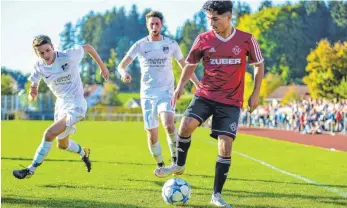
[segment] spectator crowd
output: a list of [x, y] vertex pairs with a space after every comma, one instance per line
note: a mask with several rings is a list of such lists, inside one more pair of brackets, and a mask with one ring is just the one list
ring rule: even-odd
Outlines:
[[259, 106], [251, 115], [246, 109], [242, 110], [240, 118], [240, 125], [249, 126], [271, 128], [276, 128], [295, 131], [305, 134], [316, 134], [329, 133], [333, 135], [336, 133], [341, 133], [345, 134], [347, 129], [347, 100], [336, 102], [324, 100], [312, 100], [305, 100], [293, 102], [285, 105], [283, 104], [270, 104], [263, 106]]

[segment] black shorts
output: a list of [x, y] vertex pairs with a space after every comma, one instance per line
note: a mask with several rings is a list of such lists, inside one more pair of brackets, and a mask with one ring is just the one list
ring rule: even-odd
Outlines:
[[234, 140], [236, 137], [237, 130], [240, 114], [240, 108], [235, 106], [224, 104], [201, 97], [195, 95], [190, 104], [186, 110], [183, 116], [192, 117], [196, 119], [200, 122], [200, 126], [203, 123], [212, 115], [212, 123], [211, 132], [210, 136], [218, 140], [218, 135], [226, 135], [232, 137]]

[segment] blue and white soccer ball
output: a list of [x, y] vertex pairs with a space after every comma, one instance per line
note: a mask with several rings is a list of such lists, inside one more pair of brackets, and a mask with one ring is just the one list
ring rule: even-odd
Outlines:
[[187, 204], [191, 196], [191, 186], [184, 180], [180, 178], [174, 178], [170, 179], [163, 185], [162, 190], [162, 196], [165, 202], [169, 204], [178, 205], [183, 205]]

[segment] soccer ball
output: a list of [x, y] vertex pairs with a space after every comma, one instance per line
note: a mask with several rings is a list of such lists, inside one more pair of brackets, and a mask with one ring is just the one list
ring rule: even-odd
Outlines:
[[191, 188], [189, 184], [184, 180], [180, 178], [174, 178], [170, 179], [166, 182], [165, 183], [162, 188], [162, 196], [165, 202], [169, 204], [179, 205], [183, 205], [187, 204], [191, 196]]

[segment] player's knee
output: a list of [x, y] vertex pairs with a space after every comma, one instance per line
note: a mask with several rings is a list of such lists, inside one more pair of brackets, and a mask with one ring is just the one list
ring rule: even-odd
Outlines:
[[185, 117], [183, 120], [183, 121], [180, 127], [179, 132], [178, 132], [180, 136], [184, 136], [187, 137], [191, 135], [194, 130], [198, 125], [198, 122], [196, 125], [193, 121], [191, 117]]
[[220, 141], [219, 142], [219, 155], [223, 156], [224, 157], [229, 157], [231, 154], [232, 148], [232, 144], [233, 138], [225, 135], [219, 135], [218, 137]]
[[55, 136], [56, 137], [53, 132], [49, 129], [48, 129], [44, 132], [43, 137], [45, 140], [46, 141], [50, 141], [54, 140]]
[[174, 133], [175, 129], [175, 128], [174, 124], [170, 124], [166, 123], [165, 125], [164, 123], [164, 128], [166, 129], [166, 133], [167, 132], [170, 134]]
[[178, 133], [180, 136], [187, 137], [191, 136], [192, 132], [192, 130], [189, 126], [185, 125], [182, 125], [180, 128]]
[[158, 135], [156, 133], [148, 131], [147, 134], [148, 139], [150, 140], [152, 144], [155, 144], [158, 140]]

